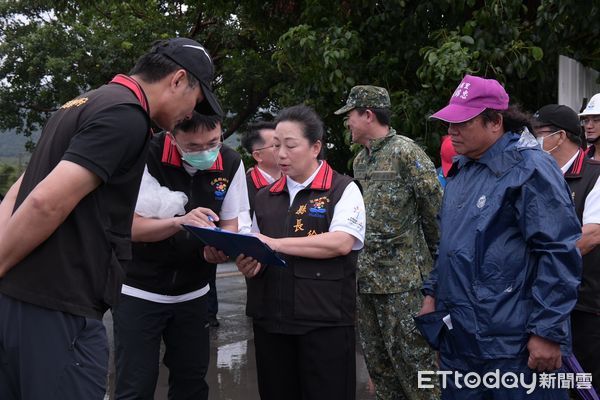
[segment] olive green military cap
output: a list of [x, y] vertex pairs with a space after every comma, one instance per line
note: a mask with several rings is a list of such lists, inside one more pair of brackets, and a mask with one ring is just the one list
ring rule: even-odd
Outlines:
[[390, 108], [391, 104], [388, 92], [385, 88], [368, 85], [359, 85], [352, 88], [350, 92], [345, 106], [334, 112], [337, 115], [343, 114], [357, 107], [372, 108]]

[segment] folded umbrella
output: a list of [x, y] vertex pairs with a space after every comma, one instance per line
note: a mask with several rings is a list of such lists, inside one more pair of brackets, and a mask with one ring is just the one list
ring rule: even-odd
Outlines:
[[[580, 373], [585, 373], [585, 372], [574, 355], [562, 357], [563, 363], [568, 371], [575, 374]], [[590, 388], [580, 388], [576, 387], [575, 389], [582, 400], [600, 400], [598, 395], [594, 388], [590, 384]]]

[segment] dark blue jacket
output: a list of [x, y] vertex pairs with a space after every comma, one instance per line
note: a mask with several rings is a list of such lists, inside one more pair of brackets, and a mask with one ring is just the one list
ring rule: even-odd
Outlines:
[[555, 161], [541, 150], [529, 132], [521, 136], [508, 131], [478, 161], [462, 156], [458, 157], [450, 170], [440, 215], [441, 236], [438, 257], [429, 280], [425, 283], [424, 292], [435, 296], [437, 316], [451, 315], [449, 324], [441, 325], [440, 352], [490, 359], [523, 355], [531, 333], [561, 344], [564, 353], [570, 353], [570, 330], [569, 315], [575, 304], [582, 270], [580, 254], [575, 245], [581, 234], [581, 227], [575, 212], [569, 190]]

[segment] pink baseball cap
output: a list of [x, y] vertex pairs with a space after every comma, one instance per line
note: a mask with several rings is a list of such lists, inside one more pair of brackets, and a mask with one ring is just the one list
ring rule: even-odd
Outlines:
[[505, 90], [498, 81], [491, 79], [486, 79], [470, 75], [465, 76], [454, 92], [447, 106], [435, 113], [430, 117], [453, 123], [459, 123], [467, 121], [482, 113], [485, 109], [504, 110], [508, 109], [509, 97]]

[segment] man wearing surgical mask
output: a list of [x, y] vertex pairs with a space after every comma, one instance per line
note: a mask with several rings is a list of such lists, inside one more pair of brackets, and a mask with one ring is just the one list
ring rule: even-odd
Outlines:
[[600, 263], [600, 174], [600, 162], [587, 158], [585, 152], [581, 147], [582, 141], [582, 128], [575, 110], [563, 105], [550, 104], [541, 108], [533, 115], [532, 122], [534, 133], [541, 147], [555, 159], [569, 185], [577, 214], [582, 225], [582, 237], [577, 243], [583, 259], [583, 268], [582, 281], [579, 287], [577, 302], [571, 316], [573, 343], [573, 351], [585, 371], [592, 374], [592, 383], [596, 390], [600, 390], [600, 360], [597, 355], [600, 350], [600, 271], [598, 267]]
[[[186, 195], [185, 215], [160, 218], [142, 216], [137, 208], [132, 227], [133, 259], [129, 266], [119, 305], [113, 311], [117, 368], [116, 399], [153, 398], [159, 366], [160, 341], [164, 339], [166, 349], [163, 361], [169, 369], [169, 399], [190, 398], [207, 399], [208, 389], [205, 379], [209, 358], [209, 325], [215, 326], [216, 303], [211, 305], [209, 290], [214, 288], [217, 264], [227, 260], [224, 254], [213, 249], [205, 249], [201, 242], [188, 234], [180, 225], [218, 226], [222, 229], [237, 232], [239, 214], [249, 209], [244, 167], [239, 154], [221, 143], [221, 119], [217, 116], [209, 117], [195, 113], [191, 119], [180, 124], [170, 133], [161, 133], [152, 139], [147, 160], [147, 169], [160, 185]], [[138, 201], [145, 195], [142, 185]]]

